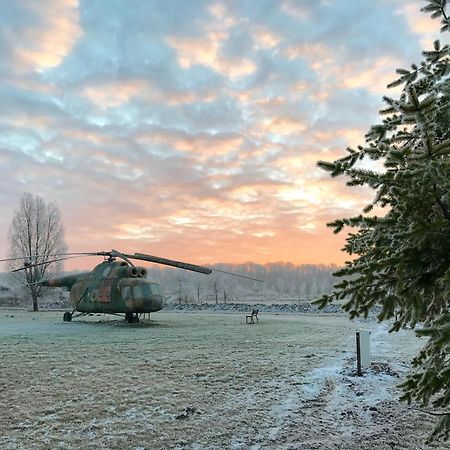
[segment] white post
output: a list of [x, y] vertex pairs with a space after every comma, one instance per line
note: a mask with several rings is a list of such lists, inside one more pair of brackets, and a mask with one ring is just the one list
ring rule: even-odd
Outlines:
[[359, 376], [362, 376], [362, 369], [370, 368], [371, 363], [370, 358], [370, 330], [360, 330], [356, 332], [357, 359], [357, 371]]

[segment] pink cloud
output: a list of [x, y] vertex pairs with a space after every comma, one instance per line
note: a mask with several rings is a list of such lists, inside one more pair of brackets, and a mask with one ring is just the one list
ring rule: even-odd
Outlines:
[[23, 63], [38, 69], [42, 69], [51, 68], [59, 65], [66, 55], [70, 53], [74, 46], [77, 40], [81, 37], [82, 33], [79, 22], [78, 0], [64, 0], [56, 2], [48, 1], [28, 2], [27, 6], [33, 14], [40, 17], [44, 26], [33, 27], [23, 31], [21, 36], [17, 37], [19, 45], [16, 48], [17, 55]]
[[427, 50], [433, 47], [433, 43], [441, 27], [440, 21], [431, 19], [429, 13], [420, 12], [420, 7], [425, 5], [418, 4], [416, 2], [405, 5], [402, 3], [396, 14], [403, 15], [406, 19], [409, 27], [412, 32], [420, 36], [420, 41], [423, 49]]
[[262, 26], [255, 26], [252, 30], [252, 34], [254, 42], [256, 49], [262, 48], [263, 49], [271, 49], [277, 46], [281, 41], [281, 37], [272, 31]]
[[224, 57], [220, 51], [222, 45], [228, 37], [228, 33], [224, 31], [210, 31], [204, 37], [194, 38], [183, 38], [171, 36], [167, 40], [168, 44], [176, 50], [180, 66], [187, 69], [195, 65], [202, 65], [208, 67], [224, 76], [233, 79], [252, 74], [256, 69], [256, 65], [251, 59], [243, 57]]

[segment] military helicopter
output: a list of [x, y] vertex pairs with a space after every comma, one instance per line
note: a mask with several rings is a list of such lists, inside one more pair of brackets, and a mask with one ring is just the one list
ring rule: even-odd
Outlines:
[[[119, 314], [125, 314], [125, 320], [129, 323], [137, 323], [141, 314], [156, 312], [162, 309], [164, 305], [163, 295], [159, 284], [147, 279], [147, 268], [135, 266], [131, 260], [140, 260], [174, 267], [205, 274], [210, 274], [215, 271], [256, 281], [263, 281], [251, 277], [183, 262], [140, 253], [136, 253], [132, 255], [123, 253], [116, 250], [87, 253], [72, 253], [49, 255], [57, 258], [51, 261], [33, 264], [28, 261], [25, 262], [23, 267], [12, 270], [15, 272], [75, 257], [94, 256], [103, 256], [104, 260], [91, 271], [70, 274], [48, 279], [39, 280], [34, 283], [44, 286], [67, 288], [70, 292], [70, 300], [74, 310], [65, 312], [63, 316], [63, 321], [70, 322], [73, 318], [94, 313]], [[10, 260], [24, 258], [10, 258]]]

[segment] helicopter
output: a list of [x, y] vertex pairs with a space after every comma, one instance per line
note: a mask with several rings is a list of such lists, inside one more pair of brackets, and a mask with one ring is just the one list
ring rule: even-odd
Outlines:
[[[128, 254], [115, 250], [94, 252], [57, 254], [46, 256], [59, 257], [52, 261], [48, 261], [44, 264], [76, 257], [93, 256], [103, 256], [104, 260], [90, 271], [64, 275], [53, 278], [38, 280], [35, 284], [48, 287], [62, 287], [70, 290], [70, 301], [73, 307], [73, 311], [66, 311], [63, 316], [63, 321], [69, 322], [76, 317], [97, 313], [101, 313], [118, 315], [125, 314], [125, 320], [129, 323], [138, 323], [140, 315], [160, 311], [164, 306], [164, 299], [160, 284], [147, 279], [147, 268], [134, 265], [133, 260], [140, 260], [174, 267], [208, 275], [215, 271], [256, 281], [262, 281], [255, 278], [211, 268], [140, 253]], [[36, 267], [45, 263], [31, 263], [26, 260], [23, 267], [12, 270], [15, 272]]]

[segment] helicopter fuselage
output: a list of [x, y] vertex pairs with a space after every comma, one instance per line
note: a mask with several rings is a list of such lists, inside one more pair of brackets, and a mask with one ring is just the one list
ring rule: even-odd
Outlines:
[[146, 268], [130, 266], [126, 261], [105, 261], [98, 265], [90, 272], [84, 272], [77, 274], [63, 276], [43, 281], [41, 285], [55, 287], [60, 286], [70, 289], [70, 300], [75, 310], [84, 313], [149, 313], [161, 310], [164, 305], [162, 292], [159, 284], [146, 279], [147, 272]]

